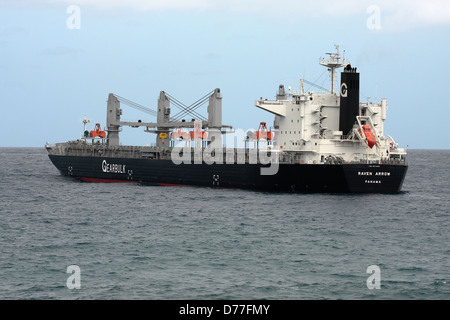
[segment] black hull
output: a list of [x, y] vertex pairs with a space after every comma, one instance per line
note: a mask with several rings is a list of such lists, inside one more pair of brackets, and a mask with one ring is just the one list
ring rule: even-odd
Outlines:
[[71, 176], [85, 181], [98, 182], [135, 182], [162, 185], [182, 185], [203, 186], [219, 188], [230, 188], [251, 189], [273, 191], [306, 192], [347, 193], [395, 193], [400, 191], [407, 171], [407, 165], [377, 164], [279, 164], [278, 172], [274, 175], [261, 175], [260, 169], [264, 166], [257, 164], [186, 164], [176, 165], [170, 160], [139, 159], [127, 158], [97, 157], [68, 156], [60, 155], [49, 155], [50, 159], [62, 175]]

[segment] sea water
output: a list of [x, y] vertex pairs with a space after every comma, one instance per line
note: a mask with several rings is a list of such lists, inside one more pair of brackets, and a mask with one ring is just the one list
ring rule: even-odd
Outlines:
[[450, 150], [410, 150], [408, 156], [409, 168], [401, 194], [292, 194], [192, 187], [160, 187], [128, 184], [87, 183], [61, 176], [48, 158], [44, 148], [0, 148], [0, 299], [238, 299], [265, 299], [288, 300], [317, 299], [450, 299], [450, 195]]

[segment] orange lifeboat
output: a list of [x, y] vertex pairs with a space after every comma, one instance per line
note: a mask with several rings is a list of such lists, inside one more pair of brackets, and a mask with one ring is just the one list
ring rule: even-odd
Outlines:
[[106, 138], [106, 133], [105, 131], [101, 131], [101, 128], [100, 123], [97, 123], [94, 128], [94, 130], [90, 131], [89, 136], [92, 138], [98, 137], [102, 138]]
[[364, 125], [362, 126], [364, 133], [364, 134], [367, 139], [368, 146], [371, 148], [376, 144], [376, 139], [372, 132], [371, 131], [369, 126], [368, 125]]

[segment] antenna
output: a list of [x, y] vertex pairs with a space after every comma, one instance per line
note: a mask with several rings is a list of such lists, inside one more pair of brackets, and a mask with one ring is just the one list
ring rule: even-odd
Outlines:
[[304, 88], [303, 79], [300, 79], [300, 94], [303, 95], [304, 95]]
[[[348, 64], [348, 61], [346, 61], [343, 55], [342, 58], [339, 52], [339, 45], [335, 44], [336, 52], [337, 53], [327, 53], [325, 54], [329, 55], [329, 59], [321, 58], [319, 60], [319, 64], [323, 66], [327, 67], [331, 74], [331, 89], [329, 93], [334, 94], [335, 73], [335, 69], [342, 67]], [[345, 51], [344, 49], [344, 53], [345, 55]]]

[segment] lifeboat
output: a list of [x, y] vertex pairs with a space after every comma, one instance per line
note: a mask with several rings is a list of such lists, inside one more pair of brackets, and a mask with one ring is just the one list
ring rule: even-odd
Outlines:
[[372, 132], [371, 131], [369, 126], [367, 125], [363, 125], [362, 128], [364, 132], [364, 136], [366, 137], [368, 145], [371, 149], [376, 143], [376, 139]]

